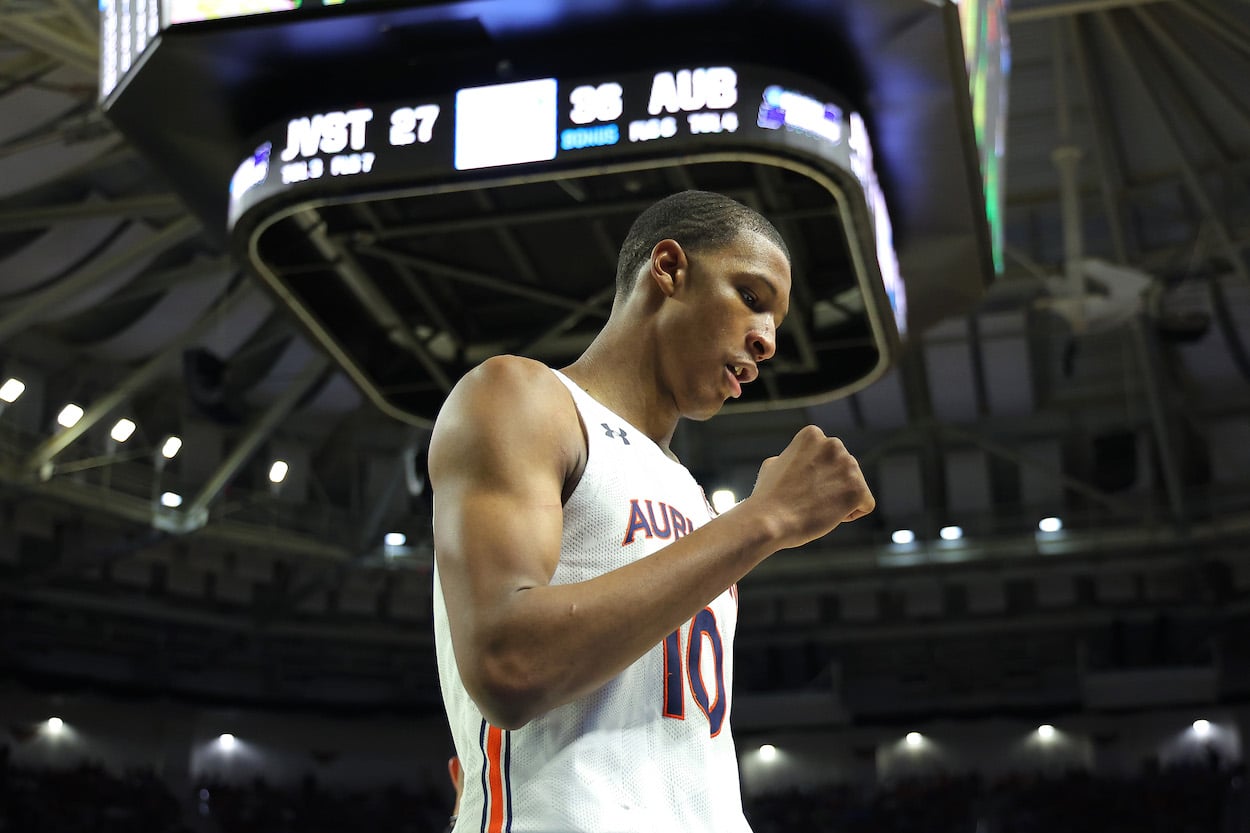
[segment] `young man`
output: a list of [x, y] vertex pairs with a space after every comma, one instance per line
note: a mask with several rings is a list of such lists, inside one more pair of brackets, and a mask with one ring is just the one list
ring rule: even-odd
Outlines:
[[753, 494], [715, 519], [701, 489], [668, 448], [680, 418], [708, 419], [758, 375], [758, 365], [774, 355], [776, 330], [787, 313], [791, 281], [788, 251], [778, 232], [760, 215], [723, 195], [686, 191], [660, 201], [639, 216], [620, 251], [615, 302], [608, 323], [581, 357], [560, 372], [519, 357], [495, 357], [467, 374], [451, 393], [436, 423], [428, 459], [435, 500], [435, 626], [441, 687], [454, 741], [466, 775], [456, 833], [747, 833], [729, 724], [738, 579], [776, 551], [799, 546], [873, 510], [874, 500], [852, 455], [813, 425], [801, 430], [781, 455], [763, 462]]

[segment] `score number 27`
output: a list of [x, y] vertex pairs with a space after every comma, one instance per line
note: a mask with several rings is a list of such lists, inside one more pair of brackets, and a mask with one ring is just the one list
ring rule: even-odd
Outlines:
[[440, 106], [436, 104], [426, 104], [415, 107], [400, 107], [392, 112], [390, 119], [389, 141], [392, 146], [404, 146], [419, 142], [424, 144], [431, 141], [433, 129], [440, 113]]

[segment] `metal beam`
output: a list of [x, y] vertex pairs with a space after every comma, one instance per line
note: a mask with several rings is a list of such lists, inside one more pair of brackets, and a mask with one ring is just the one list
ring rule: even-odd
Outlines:
[[[1132, 183], [1125, 183], [1122, 190], [1125, 195], [1132, 197], [1149, 194], [1158, 189], [1182, 184], [1184, 175], [1183, 171], [1176, 170], [1157, 174], [1143, 173], [1135, 177]], [[1054, 189], [1038, 190], [1013, 195], [1007, 206], [1008, 210], [1019, 210], [1056, 202], [1059, 198], [1058, 188]], [[1204, 178], [1215, 178], [1250, 175], [1250, 157], [1236, 160], [1227, 166], [1209, 164], [1194, 168]], [[1083, 188], [1083, 194], [1092, 191], [1093, 187]]]
[[[1167, 137], [1172, 154], [1183, 172], [1185, 185], [1194, 201], [1200, 208], [1207, 224], [1214, 232], [1218, 243], [1238, 278], [1244, 282], [1250, 282], [1250, 271], [1245, 258], [1216, 209], [1214, 202], [1194, 168], [1185, 155], [1178, 128], [1170, 114], [1164, 107], [1157, 89], [1147, 83], [1140, 64], [1114, 25], [1100, 14], [1099, 20], [1109, 33], [1114, 46], [1136, 77], [1154, 114], [1164, 129], [1161, 133]], [[1225, 328], [1225, 336], [1235, 363], [1244, 377], [1250, 380], [1250, 357], [1235, 329]]]
[[616, 288], [614, 284], [606, 287], [586, 300], [583, 304], [581, 309], [571, 311], [561, 320], [519, 347], [517, 352], [523, 355], [529, 355], [543, 346], [551, 339], [563, 335], [573, 328], [592, 311], [598, 309], [605, 303], [610, 303], [616, 294]]
[[95, 44], [99, 41], [98, 16], [89, 15], [76, 0], [55, 0], [55, 4], [62, 12], [64, 18], [68, 20], [78, 30], [85, 42]]
[[922, 491], [925, 513], [925, 523], [930, 525], [948, 509], [948, 497], [946, 485], [946, 460], [942, 437], [935, 419], [928, 375], [927, 353], [923, 340], [915, 339], [903, 353], [897, 366], [909, 421], [921, 438], [918, 453], [921, 465]]
[[189, 284], [199, 281], [233, 274], [235, 266], [229, 257], [218, 257], [197, 261], [165, 270], [145, 274], [133, 281], [124, 288], [100, 302], [96, 308], [102, 309], [115, 304], [124, 303], [169, 291], [175, 287]]
[[24, 153], [31, 150], [58, 143], [69, 143], [102, 137], [113, 132], [111, 127], [103, 121], [97, 114], [93, 114], [94, 103], [82, 102], [66, 113], [51, 121], [42, 124], [33, 130], [0, 146], [0, 159]]
[[1112, 496], [1085, 482], [1072, 477], [1043, 463], [1020, 454], [1013, 448], [977, 433], [947, 424], [939, 425], [940, 433], [950, 439], [965, 441], [975, 444], [990, 453], [1024, 468], [1028, 468], [1051, 477], [1068, 489], [1127, 517], [1131, 517], [1142, 508], [1129, 502]]
[[1050, 5], [1011, 10], [1008, 14], [1008, 24], [1018, 24], [1101, 11], [1121, 7], [1163, 2], [1172, 2], [1172, 0], [1072, 0], [1072, 2], [1057, 3]]
[[185, 212], [186, 208], [177, 196], [172, 194], [152, 194], [93, 202], [80, 202], [0, 211], [0, 233], [45, 228], [59, 222], [106, 217], [156, 217]]
[[1226, 18], [1221, 19], [1213, 8], [1202, 8], [1195, 2], [1177, 4], [1178, 9], [1196, 20], [1212, 34], [1228, 43], [1235, 50], [1241, 52], [1243, 56], [1250, 57], [1250, 36], [1236, 26], [1235, 22]]
[[38, 86], [40, 77], [56, 67], [57, 62], [49, 56], [36, 52], [25, 52], [0, 64], [0, 95], [6, 94], [12, 90], [27, 84]]
[[1210, 71], [1198, 61], [1193, 58], [1190, 52], [1182, 47], [1165, 26], [1158, 22], [1155, 15], [1151, 10], [1133, 9], [1133, 13], [1139, 22], [1164, 48], [1175, 62], [1193, 75], [1201, 79], [1204, 85], [1213, 89], [1219, 93], [1225, 107], [1240, 119], [1244, 127], [1250, 127], [1250, 109], [1244, 105], [1239, 94], [1233, 90], [1221, 75]]
[[[1080, 148], [1072, 143], [1070, 109], [1067, 86], [1067, 58], [1063, 45], [1063, 28], [1057, 24], [1053, 30], [1053, 57], [1054, 83], [1060, 145], [1052, 151], [1052, 159], [1060, 177], [1060, 199], [1064, 254], [1065, 294], [1069, 299], [1081, 299], [1085, 294], [1085, 280], [1081, 265], [1083, 253], [1083, 234], [1079, 179], [1079, 164], [1083, 154]], [[1084, 330], [1085, 324], [1080, 301], [1071, 305], [1074, 331], [1078, 334]]]
[[167, 344], [158, 354], [133, 371], [104, 396], [90, 405], [76, 423], [44, 440], [25, 460], [23, 466], [29, 472], [38, 471], [93, 427], [114, 412], [133, 394], [152, 382], [167, 364], [183, 347], [220, 322], [222, 315], [226, 314], [253, 290], [251, 282], [242, 282], [216, 306], [204, 314], [192, 325]]
[[[457, 349], [463, 348], [465, 341], [463, 333], [455, 326], [444, 312], [440, 303], [409, 265], [391, 262], [391, 267], [397, 272], [402, 283], [412, 295], [433, 324], [435, 328], [451, 340]], [[360, 203], [352, 207], [355, 213], [366, 221], [376, 230], [380, 230], [383, 226], [369, 203]]]
[[1160, 371], [1157, 342], [1148, 331], [1149, 322], [1140, 314], [1130, 325], [1131, 334], [1147, 396], [1147, 401], [1151, 416], [1157, 449], [1161, 463], [1164, 483], [1174, 521], [1182, 528], [1188, 523], [1184, 486], [1181, 477], [1180, 464], [1172, 430], [1172, 418], [1160, 384]]
[[[538, 286], [545, 284], [531, 258], [521, 245], [515, 233], [506, 223], [501, 222], [491, 230], [510, 262], [525, 281], [531, 285]], [[477, 189], [471, 192], [471, 197], [485, 216], [496, 216], [500, 213], [486, 189]]]
[[207, 524], [209, 506], [221, 490], [304, 397], [324, 378], [329, 362], [325, 356], [319, 353], [313, 356], [287, 390], [253, 421], [244, 435], [206, 482], [184, 512], [189, 531]]
[[[1100, 186], [1117, 262], [1128, 263], [1128, 233], [1132, 230], [1126, 220], [1123, 196], [1124, 182], [1122, 167], [1113, 134], [1113, 127], [1106, 115], [1109, 111], [1105, 87], [1095, 78], [1091, 51], [1077, 20], [1068, 20], [1068, 32], [1075, 56], [1075, 62], [1081, 79], [1094, 136], [1094, 158], [1098, 169]], [[1134, 236], [1133, 250], [1140, 251]]]
[[176, 220], [147, 239], [134, 246], [107, 259], [100, 260], [36, 293], [19, 307], [0, 317], [0, 343], [2, 343], [40, 314], [75, 295], [108, 274], [154, 252], [162, 252], [199, 233], [200, 226], [197, 220], [188, 216]]
[[68, 66], [93, 76], [98, 75], [99, 67], [98, 48], [93, 42], [90, 46], [36, 20], [19, 17], [10, 17], [6, 19], [5, 36], [17, 42], [62, 61]]
[[1244, 280], [1250, 281], [1250, 275], [1244, 259], [1234, 244], [1227, 227], [1217, 212], [1214, 202], [1208, 193], [1192, 163], [1186, 157], [1177, 126], [1164, 106], [1157, 89], [1146, 81], [1140, 62], [1128, 48], [1117, 27], [1100, 14], [1099, 19], [1108, 33], [1117, 51], [1136, 77], [1150, 107], [1163, 129], [1162, 134], [1167, 137], [1172, 154], [1182, 171], [1184, 184], [1215, 232], [1219, 243], [1239, 276]]
[[[517, 283], [453, 265], [446, 264], [423, 257], [372, 245], [357, 245], [356, 251], [391, 262], [406, 264], [436, 277], [484, 287], [529, 300], [568, 310], [580, 311], [584, 302], [541, 290], [534, 289]], [[606, 320], [608, 311], [601, 309], [594, 310]]]
[[[1178, 111], [1182, 117], [1179, 121], [1183, 123], [1192, 123], [1206, 136], [1213, 151], [1213, 156], [1221, 168], [1227, 168], [1231, 162], [1229, 148], [1221, 138], [1216, 128], [1203, 110], [1198, 107], [1169, 61], [1155, 60], [1149, 62], [1155, 76], [1150, 83], [1154, 90], [1164, 90], [1165, 84], [1173, 90], [1170, 99], [1174, 109]], [[1155, 44], [1149, 42], [1150, 29], [1146, 27], [1147, 35], [1141, 35], [1137, 43], [1153, 56], [1159, 54]], [[1171, 57], [1179, 62], [1184, 62], [1184, 53], [1179, 57], [1173, 53]], [[1167, 52], [1167, 40], [1161, 41]], [[1138, 21], [1140, 26], [1142, 19], [1139, 12]]]
[[[396, 496], [402, 487], [406, 489], [407, 480], [406, 469], [406, 453], [397, 456], [386, 483], [381, 493], [376, 499], [358, 532], [356, 542], [358, 557], [362, 556], [377, 545], [378, 535], [392, 508]], [[411, 448], [426, 431], [409, 427], [400, 448], [406, 449]]]
[[[1195, 0], [1199, 5], [1204, 6], [1224, 30], [1238, 42], [1240, 43], [1243, 50], [1250, 49], [1250, 25], [1245, 24], [1244, 19], [1230, 12], [1226, 0]], [[1192, 1], [1184, 5], [1193, 5]]]
[[[581, 311], [572, 311], [556, 325], [521, 347], [520, 352], [526, 355], [545, 346], [548, 339], [563, 335], [592, 312], [601, 308], [603, 304], [613, 305], [616, 294], [615, 280], [611, 285], [586, 301]], [[595, 219], [590, 222], [592, 238], [603, 256], [605, 264], [613, 275], [615, 272], [618, 247], [601, 219]], [[583, 268], [590, 268], [588, 264]]]
[[315, 209], [307, 209], [294, 215], [295, 222], [300, 225], [307, 237], [333, 267], [335, 272], [394, 343], [407, 349], [420, 363], [444, 392], [450, 392], [453, 386], [442, 365], [432, 354], [359, 263], [354, 254], [339, 241], [330, 237], [324, 220]]
[[[156, 518], [151, 500], [67, 478], [56, 478], [45, 483], [33, 482], [14, 467], [0, 464], [0, 482], [12, 485], [24, 494], [42, 497], [63, 505], [67, 505], [144, 525], [150, 524], [175, 534], [190, 532], [193, 528], [169, 521], [169, 516], [177, 511], [159, 509]], [[230, 546], [250, 547], [310, 557], [344, 560], [350, 555], [347, 549], [321, 537], [295, 530], [283, 530], [282, 535], [274, 535], [274, 527], [227, 520], [218, 522], [197, 532], [198, 536]], [[159, 523], [157, 517], [164, 517]]]

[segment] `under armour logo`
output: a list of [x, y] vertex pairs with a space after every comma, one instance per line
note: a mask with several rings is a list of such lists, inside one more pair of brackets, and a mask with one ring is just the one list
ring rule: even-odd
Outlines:
[[631, 444], [627, 438], [627, 432], [622, 429], [613, 429], [606, 423], [601, 423], [601, 425], [605, 431], [605, 436], [612, 438], [620, 438], [625, 445]]

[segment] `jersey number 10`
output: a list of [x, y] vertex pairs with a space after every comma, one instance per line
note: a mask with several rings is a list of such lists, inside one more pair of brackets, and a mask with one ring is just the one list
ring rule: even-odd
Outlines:
[[[724, 679], [724, 649], [715, 616], [710, 608], [704, 608], [691, 620], [688, 642], [684, 656], [682, 650], [681, 627], [664, 639], [664, 692], [663, 715], [668, 718], [685, 720], [685, 684], [688, 678], [694, 700], [708, 720], [711, 737], [716, 737], [721, 731], [728, 708]], [[702, 661], [706, 648], [711, 650], [714, 663], [714, 689], [709, 691], [708, 681], [704, 679]]]

